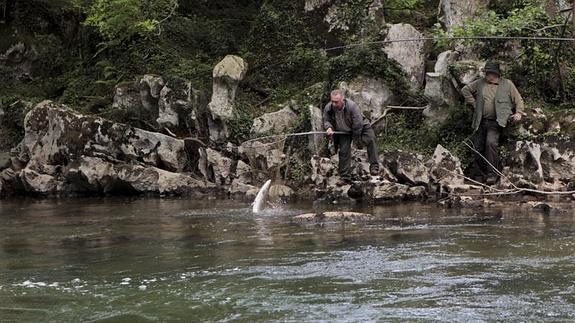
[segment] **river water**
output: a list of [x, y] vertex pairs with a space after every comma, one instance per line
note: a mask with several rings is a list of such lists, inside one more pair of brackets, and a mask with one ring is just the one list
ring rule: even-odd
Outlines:
[[572, 209], [565, 213], [548, 215], [523, 208], [491, 210], [487, 214], [476, 210], [448, 210], [429, 205], [409, 204], [358, 209], [376, 214], [373, 220], [355, 223], [297, 223], [291, 216], [313, 210], [311, 205], [286, 206], [253, 216], [249, 205], [211, 200], [200, 201], [160, 199], [78, 199], [74, 200], [26, 200], [0, 201], [0, 322], [55, 322], [276, 321], [401, 321], [405, 320], [478, 321], [510, 320], [515, 321], [575, 321], [575, 219]]

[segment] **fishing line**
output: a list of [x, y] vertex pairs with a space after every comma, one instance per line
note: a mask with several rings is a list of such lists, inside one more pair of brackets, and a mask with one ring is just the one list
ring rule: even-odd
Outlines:
[[532, 36], [448, 36], [446, 37], [428, 37], [408, 38], [392, 39], [380, 41], [376, 41], [357, 43], [347, 45], [343, 45], [324, 49], [323, 50], [327, 52], [337, 50], [369, 45], [386, 44], [400, 42], [410, 42], [448, 40], [523, 40], [546, 41], [575, 42], [575, 38], [563, 37], [554, 37]]

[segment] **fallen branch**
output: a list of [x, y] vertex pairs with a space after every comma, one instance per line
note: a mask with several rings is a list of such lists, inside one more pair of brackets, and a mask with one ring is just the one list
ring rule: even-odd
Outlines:
[[418, 107], [398, 106], [386, 106], [386, 107], [383, 111], [382, 115], [375, 120], [376, 121], [370, 122], [372, 127], [378, 123], [386, 117], [387, 117], [388, 113], [395, 109], [396, 110], [423, 110], [428, 109], [429, 105], [422, 107]]

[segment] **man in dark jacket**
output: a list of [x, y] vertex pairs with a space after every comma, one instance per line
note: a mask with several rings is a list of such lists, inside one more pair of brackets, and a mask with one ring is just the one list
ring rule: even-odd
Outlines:
[[473, 168], [474, 176], [480, 180], [487, 173], [486, 183], [490, 185], [495, 184], [498, 178], [495, 168], [499, 169], [499, 156], [498, 151], [500, 134], [510, 121], [516, 123], [521, 121], [524, 108], [523, 99], [512, 81], [502, 78], [499, 64], [488, 62], [483, 70], [485, 77], [467, 85], [462, 90], [463, 96], [474, 112], [472, 126], [475, 132], [474, 146], [484, 156], [491, 165], [486, 164], [484, 159], [480, 156], [476, 156]]
[[[361, 140], [367, 147], [368, 157], [370, 165], [370, 171], [371, 175], [378, 175], [380, 170], [378, 160], [378, 155], [374, 132], [369, 121], [363, 116], [362, 112], [356, 103], [350, 100], [345, 98], [341, 90], [336, 90], [331, 93], [331, 101], [325, 107], [323, 113], [323, 118], [324, 128], [328, 136], [334, 140], [334, 144], [339, 153], [339, 172], [340, 180], [337, 185], [344, 185], [351, 182], [350, 172], [351, 152], [351, 148], [352, 140]], [[333, 132], [342, 132], [347, 134], [336, 134]]]

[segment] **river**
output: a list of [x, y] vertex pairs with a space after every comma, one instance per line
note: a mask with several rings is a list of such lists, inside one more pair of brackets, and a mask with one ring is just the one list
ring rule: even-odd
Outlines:
[[370, 207], [355, 209], [375, 213], [373, 220], [355, 223], [298, 223], [291, 216], [312, 210], [312, 205], [292, 205], [253, 216], [249, 205], [226, 201], [171, 199], [113, 199], [33, 200], [0, 200], [0, 322], [149, 322], [184, 321], [338, 321], [355, 322], [421, 320], [462, 321], [571, 321], [575, 320], [575, 219], [572, 209], [562, 214], [549, 215], [518, 207], [487, 211], [443, 209], [433, 205], [411, 204]]

